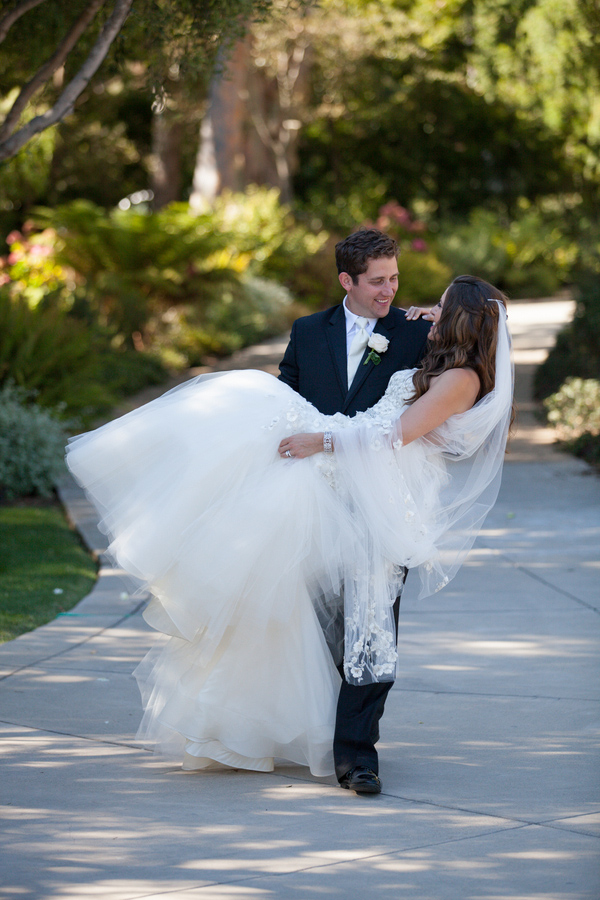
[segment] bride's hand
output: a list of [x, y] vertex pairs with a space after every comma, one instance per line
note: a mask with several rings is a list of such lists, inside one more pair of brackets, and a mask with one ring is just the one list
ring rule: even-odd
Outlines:
[[434, 321], [434, 317], [431, 309], [414, 306], [411, 306], [406, 313], [406, 319], [410, 321], [418, 319], [420, 317], [427, 321]]
[[305, 458], [319, 452], [323, 451], [323, 432], [318, 433], [302, 433], [293, 435], [282, 440], [278, 449], [279, 455], [283, 458]]

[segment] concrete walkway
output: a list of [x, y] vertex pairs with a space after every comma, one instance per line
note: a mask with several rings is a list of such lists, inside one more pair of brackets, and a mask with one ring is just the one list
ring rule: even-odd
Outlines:
[[[1, 791], [5, 821], [1, 850], [0, 897], [195, 900], [543, 900], [597, 900], [600, 896], [600, 776], [596, 753], [600, 706], [600, 479], [583, 464], [550, 448], [551, 435], [535, 423], [529, 403], [527, 379], [571, 310], [567, 301], [516, 303], [511, 308], [522, 414], [499, 500], [463, 570], [446, 591], [418, 605], [407, 591], [400, 619], [401, 675], [389, 697], [380, 746], [383, 795], [363, 799], [297, 767], [278, 768], [273, 775], [232, 771], [184, 773], [136, 747], [134, 738], [141, 707], [131, 671], [153, 640], [139, 613], [143, 599], [131, 599], [119, 573], [103, 567], [95, 590], [69, 614], [0, 648]], [[65, 481], [63, 499], [90, 546], [101, 552], [103, 545], [85, 498]], [[272, 367], [282, 355], [283, 341], [272, 341], [237, 356], [232, 365]]]

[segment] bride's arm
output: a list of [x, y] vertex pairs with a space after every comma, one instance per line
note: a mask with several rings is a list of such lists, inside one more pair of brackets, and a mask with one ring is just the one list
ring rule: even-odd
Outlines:
[[[477, 397], [480, 386], [479, 378], [473, 370], [458, 368], [449, 370], [433, 379], [430, 388], [402, 414], [397, 423], [397, 431], [402, 435], [402, 443], [405, 445], [432, 431], [453, 415], [464, 412], [472, 407]], [[305, 458], [323, 450], [323, 432], [295, 434], [282, 440], [278, 449], [280, 456], [285, 457], [290, 454], [295, 458]], [[332, 440], [335, 446], [335, 435]]]
[[465, 412], [473, 406], [480, 390], [480, 379], [473, 369], [456, 368], [447, 371], [433, 379], [429, 389], [404, 412], [398, 421], [398, 430], [401, 434], [403, 446], [423, 436], [442, 424], [453, 415]]

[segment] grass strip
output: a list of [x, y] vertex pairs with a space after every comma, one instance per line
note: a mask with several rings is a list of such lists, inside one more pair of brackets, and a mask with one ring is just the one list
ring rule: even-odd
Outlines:
[[60, 613], [68, 611], [91, 590], [95, 582], [97, 570], [95, 563], [67, 522], [59, 504], [0, 506], [0, 642], [5, 642], [52, 620]]

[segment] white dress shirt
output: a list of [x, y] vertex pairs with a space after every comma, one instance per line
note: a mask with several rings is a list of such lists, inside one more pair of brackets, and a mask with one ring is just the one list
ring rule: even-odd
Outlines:
[[[344, 299], [343, 304], [346, 322], [346, 355], [348, 356], [355, 334], [360, 330], [356, 323], [357, 318], [367, 318], [365, 317], [357, 316], [347, 308], [347, 295]], [[377, 318], [368, 318], [364, 329], [371, 335], [377, 322]]]

